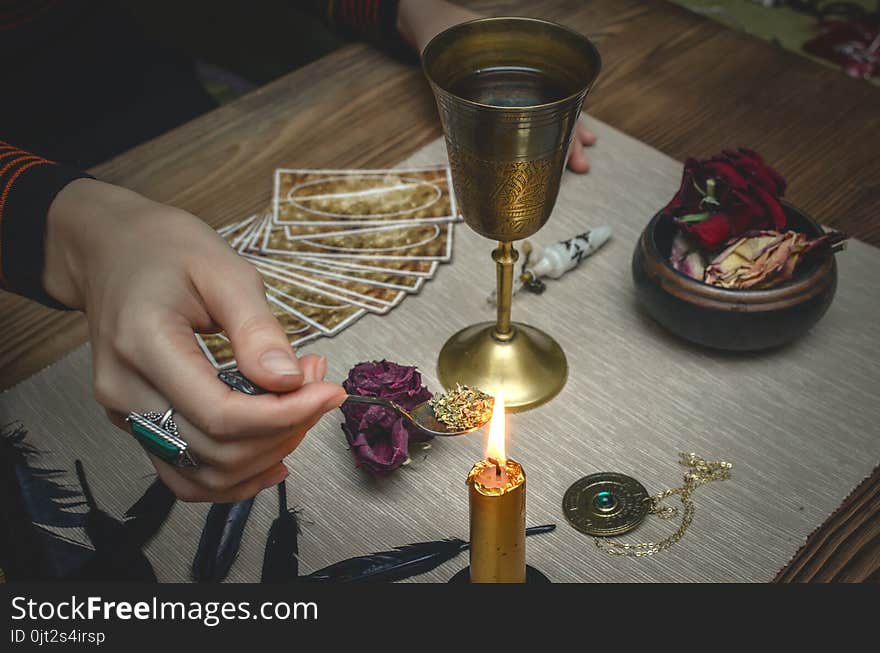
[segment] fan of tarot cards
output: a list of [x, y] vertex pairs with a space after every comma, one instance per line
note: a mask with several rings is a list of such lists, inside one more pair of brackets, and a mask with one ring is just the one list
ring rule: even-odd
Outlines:
[[[219, 234], [263, 275], [269, 303], [294, 346], [339, 333], [367, 313], [385, 314], [401, 303], [408, 293], [417, 293], [425, 282], [433, 277], [439, 264], [451, 260], [454, 223], [458, 218], [448, 165], [411, 169], [377, 170], [276, 170], [272, 208], [220, 229]], [[197, 335], [201, 347], [218, 370], [236, 366], [231, 345], [224, 333]]]

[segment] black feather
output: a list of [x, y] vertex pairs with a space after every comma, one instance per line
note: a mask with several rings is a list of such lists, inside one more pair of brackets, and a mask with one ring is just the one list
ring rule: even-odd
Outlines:
[[10, 581], [43, 580], [57, 579], [82, 566], [93, 553], [91, 549], [62, 534], [69, 529], [82, 529], [85, 514], [71, 510], [83, 505], [82, 495], [77, 489], [65, 486], [60, 482], [64, 474], [63, 470], [38, 468], [31, 465], [39, 452], [25, 441], [27, 431], [19, 424], [10, 424], [0, 429], [0, 522], [5, 527], [0, 530], [0, 564]]
[[192, 567], [192, 579], [198, 582], [220, 582], [225, 578], [235, 559], [254, 500], [254, 499], [231, 503], [213, 504], [208, 513]]
[[361, 582], [391, 582], [427, 572], [458, 555], [462, 551], [468, 548], [468, 543], [460, 538], [405, 545], [390, 551], [379, 552], [342, 561], [303, 577], [305, 582], [336, 582], [340, 583]]
[[[156, 581], [153, 569], [139, 548], [154, 535], [167, 515], [174, 498], [167, 489], [154, 483], [125, 516], [129, 517], [124, 525], [100, 510], [86, 478], [82, 463], [75, 462], [82, 491], [59, 483], [66, 471], [33, 467], [29, 462], [40, 453], [25, 441], [26, 431], [20, 425], [4, 430], [0, 437], [0, 490], [5, 501], [0, 501], [0, 520], [6, 527], [6, 538], [0, 538], [0, 566], [6, 569], [10, 580], [44, 580], [51, 579]], [[77, 532], [87, 535], [93, 548], [78, 542]], [[88, 512], [70, 510], [86, 505]]]
[[176, 497], [160, 478], [156, 478], [140, 498], [126, 512], [124, 516], [124, 524], [127, 535], [133, 545], [141, 548], [153, 538], [167, 519], [176, 501]]
[[[329, 566], [306, 576], [300, 577], [303, 582], [334, 582], [341, 583], [364, 582], [392, 582], [428, 572], [456, 556], [469, 547], [469, 543], [461, 539], [453, 538], [443, 540], [405, 545], [394, 550], [375, 553], [346, 560]], [[550, 532], [556, 528], [554, 524], [526, 529], [526, 535], [531, 535]]]
[[20, 426], [2, 434], [2, 458], [4, 465], [11, 465], [13, 473], [17, 482], [21, 498], [33, 523], [58, 528], [74, 528], [83, 526], [84, 515], [80, 512], [71, 512], [69, 508], [76, 508], [85, 505], [81, 493], [76, 489], [62, 485], [57, 481], [66, 473], [62, 470], [31, 467], [29, 460], [38, 455], [38, 451], [23, 440], [28, 432]]
[[100, 509], [88, 483], [81, 460], [75, 460], [76, 470], [88, 508], [84, 522], [85, 531], [95, 549], [95, 556], [71, 578], [80, 581], [117, 582], [124, 581], [157, 582], [153, 568], [124, 524]]
[[299, 527], [295, 511], [287, 509], [286, 490], [285, 480], [278, 484], [278, 515], [270, 527], [267, 538], [261, 574], [261, 583], [286, 583], [295, 582], [299, 577], [298, 543]]

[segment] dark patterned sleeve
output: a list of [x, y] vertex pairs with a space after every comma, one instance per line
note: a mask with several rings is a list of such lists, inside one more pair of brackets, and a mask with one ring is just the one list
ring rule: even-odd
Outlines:
[[0, 140], [0, 288], [31, 298], [53, 308], [66, 308], [46, 294], [42, 284], [46, 219], [50, 205], [60, 190], [73, 180], [90, 176], [82, 171], [55, 163], [38, 155], [27, 152]]
[[400, 56], [412, 55], [411, 49], [401, 37], [397, 30], [397, 17], [399, 0], [312, 0], [309, 4], [313, 11], [321, 14], [332, 29], [346, 36], [371, 42]]

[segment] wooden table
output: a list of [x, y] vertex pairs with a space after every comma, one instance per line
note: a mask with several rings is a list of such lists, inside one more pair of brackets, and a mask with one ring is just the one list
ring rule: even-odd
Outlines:
[[[820, 220], [875, 245], [880, 244], [880, 90], [659, 0], [491, 0], [463, 3], [489, 15], [516, 14], [551, 19], [579, 29], [595, 41], [603, 57], [603, 71], [588, 101], [589, 113], [676, 158], [708, 156], [728, 147], [745, 146], [758, 150], [791, 181], [785, 196]], [[265, 207], [271, 196], [272, 171], [279, 166], [330, 168], [389, 167], [441, 134], [432, 97], [418, 67], [403, 65], [367, 46], [356, 44], [344, 48], [261, 89], [91, 170], [100, 179], [129, 187], [157, 200], [185, 208], [216, 227]], [[777, 576], [779, 581], [880, 580], [880, 470], [876, 470], [812, 536], [792, 562]], [[87, 340], [87, 326], [81, 315], [55, 312], [0, 292], [0, 388], [7, 388], [39, 370]]]

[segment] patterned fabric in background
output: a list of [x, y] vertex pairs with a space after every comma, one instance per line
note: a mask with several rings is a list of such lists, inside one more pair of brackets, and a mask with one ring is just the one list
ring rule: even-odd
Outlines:
[[841, 70], [849, 76], [863, 79], [880, 86], [880, 0], [848, 0], [843, 2], [835, 0], [671, 0], [690, 10], [723, 23], [735, 29], [747, 32], [784, 48]]

